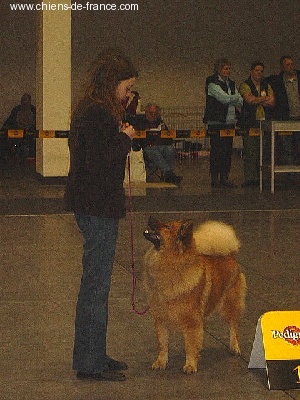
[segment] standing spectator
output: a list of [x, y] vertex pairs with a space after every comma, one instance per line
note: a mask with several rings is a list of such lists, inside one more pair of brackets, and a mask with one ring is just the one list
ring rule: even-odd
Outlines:
[[239, 122], [241, 129], [246, 131], [243, 137], [243, 153], [244, 175], [245, 180], [242, 187], [259, 186], [260, 151], [260, 140], [259, 136], [254, 136], [250, 130], [260, 128], [260, 124], [262, 120], [267, 120], [271, 118], [270, 114], [270, 110], [274, 105], [274, 96], [272, 88], [264, 79], [264, 64], [259, 61], [255, 61], [251, 66], [249, 78], [241, 84], [239, 90], [244, 100]]
[[233, 142], [233, 137], [220, 137], [220, 131], [224, 129], [234, 129], [236, 122], [236, 108], [242, 106], [243, 100], [241, 96], [238, 92], [234, 81], [229, 78], [231, 70], [231, 64], [227, 58], [221, 58], [216, 61], [214, 68], [214, 74], [206, 79], [206, 104], [203, 122], [207, 124], [208, 131], [210, 133], [210, 163], [211, 187], [226, 187], [231, 188], [237, 186], [229, 180], [229, 175], [231, 167], [232, 148]]
[[[291, 56], [285, 55], [280, 58], [280, 62], [281, 72], [277, 75], [273, 75], [268, 78], [268, 80], [274, 91], [275, 100], [274, 117], [277, 120], [300, 120], [300, 70], [296, 70], [293, 58]], [[281, 136], [279, 139], [283, 151], [282, 160], [283, 164], [289, 165], [294, 163], [294, 157], [295, 151], [293, 148], [293, 136]], [[299, 147], [299, 132], [294, 136]]]
[[77, 303], [75, 325], [75, 337], [73, 359], [73, 367], [79, 379], [91, 379], [103, 381], [124, 381], [126, 376], [120, 370], [127, 369], [127, 365], [108, 356], [106, 350], [106, 342], [108, 315], [108, 301], [118, 229], [119, 219], [125, 215], [125, 195], [123, 185], [127, 155], [131, 148], [131, 139], [134, 134], [134, 128], [128, 124], [120, 124], [125, 110], [121, 102], [129, 96], [138, 74], [130, 61], [124, 56], [112, 51], [108, 51], [101, 54], [97, 62], [84, 98], [78, 105], [72, 117], [69, 140], [70, 156], [70, 169], [66, 187], [65, 198], [67, 209], [72, 210], [83, 237], [83, 271]]

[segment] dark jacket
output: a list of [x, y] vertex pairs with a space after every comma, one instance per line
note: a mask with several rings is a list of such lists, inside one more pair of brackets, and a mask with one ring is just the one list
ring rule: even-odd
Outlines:
[[[244, 101], [241, 111], [239, 122], [239, 126], [243, 129], [247, 129], [252, 128], [259, 127], [259, 121], [256, 120], [256, 114], [257, 104], [250, 104]], [[258, 97], [261, 95], [258, 93], [257, 89], [251, 78], [248, 78], [245, 82], [250, 88], [253, 96]], [[267, 80], [262, 80], [260, 84], [260, 92], [264, 91], [268, 97], [269, 86]], [[265, 115], [265, 119], [268, 120], [271, 118], [271, 111], [269, 107], [264, 107]]]
[[80, 105], [72, 119], [69, 138], [70, 160], [70, 169], [66, 185], [65, 198], [66, 208], [80, 214], [117, 218], [125, 216], [125, 195], [123, 185], [126, 157], [131, 147], [131, 140], [125, 133], [119, 132], [119, 127], [116, 121], [104, 107], [91, 101], [84, 101]]
[[9, 116], [3, 124], [1, 130], [18, 129], [25, 129], [30, 132], [34, 132], [36, 129], [36, 107], [33, 105], [30, 106], [30, 111], [32, 115], [32, 123], [28, 126], [20, 126], [19, 123], [18, 119], [18, 115], [22, 109], [21, 105], [17, 105], [17, 106], [13, 108]]
[[[206, 104], [203, 122], [206, 123], [209, 121], [216, 121], [221, 122], [225, 124], [228, 111], [228, 104], [223, 104], [213, 97], [208, 95], [208, 87], [210, 83], [213, 83], [220, 86], [224, 92], [228, 93], [228, 89], [227, 84], [219, 79], [218, 75], [212, 75], [207, 78], [205, 87], [206, 93]], [[235, 94], [235, 83], [229, 78], [229, 83], [231, 94]]]
[[[290, 113], [287, 94], [284, 81], [284, 76], [283, 71], [278, 75], [272, 75], [269, 77], [267, 79], [271, 86], [274, 92], [275, 99], [274, 118], [277, 120], [290, 120]], [[297, 70], [298, 87], [299, 97], [300, 95], [300, 70]]]

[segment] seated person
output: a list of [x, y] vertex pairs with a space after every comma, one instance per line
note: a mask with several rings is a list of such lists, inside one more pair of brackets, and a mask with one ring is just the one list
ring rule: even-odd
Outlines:
[[31, 94], [23, 94], [20, 104], [13, 108], [9, 116], [2, 126], [2, 130], [15, 129], [21, 129], [25, 130], [29, 132], [35, 132], [36, 128], [36, 108], [31, 103]]
[[35, 153], [35, 141], [32, 133], [35, 133], [36, 129], [36, 107], [31, 104], [31, 94], [23, 94], [20, 104], [14, 107], [11, 112], [9, 116], [2, 126], [1, 131], [12, 130], [24, 130], [24, 139], [15, 143], [13, 138], [11, 143], [13, 148], [16, 144], [21, 146], [19, 147], [28, 147], [29, 156], [34, 157]]
[[[160, 135], [153, 135], [144, 140], [139, 141], [138, 139], [133, 139], [133, 150], [139, 146], [142, 147], [145, 156], [154, 166], [159, 168], [162, 172], [164, 181], [170, 183], [178, 184], [182, 181], [182, 176], [178, 176], [174, 173], [175, 159], [175, 148], [173, 144], [173, 140], [171, 139], [160, 138]], [[158, 105], [154, 103], [149, 103], [146, 107], [145, 114], [131, 115], [127, 115], [127, 121], [137, 130], [158, 130], [167, 129], [167, 128], [161, 117], [161, 111]]]

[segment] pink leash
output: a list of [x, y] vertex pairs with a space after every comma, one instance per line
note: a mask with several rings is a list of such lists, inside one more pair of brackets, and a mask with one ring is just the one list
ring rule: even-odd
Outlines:
[[135, 314], [139, 315], [143, 315], [147, 313], [149, 310], [149, 306], [147, 306], [144, 310], [140, 311], [136, 309], [135, 300], [135, 296], [137, 285], [137, 280], [135, 268], [134, 245], [134, 241], [133, 228], [134, 224], [133, 215], [133, 209], [131, 180], [130, 157], [129, 153], [127, 158], [128, 164], [128, 174], [129, 196], [129, 201], [130, 227], [131, 249], [131, 259], [132, 281], [132, 289], [131, 300], [132, 310]]

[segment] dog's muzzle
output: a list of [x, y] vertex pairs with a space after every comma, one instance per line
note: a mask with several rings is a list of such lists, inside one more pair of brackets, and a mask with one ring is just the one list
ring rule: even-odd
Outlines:
[[144, 237], [148, 240], [153, 243], [157, 251], [160, 247], [160, 235], [153, 231], [145, 230], [144, 233]]

